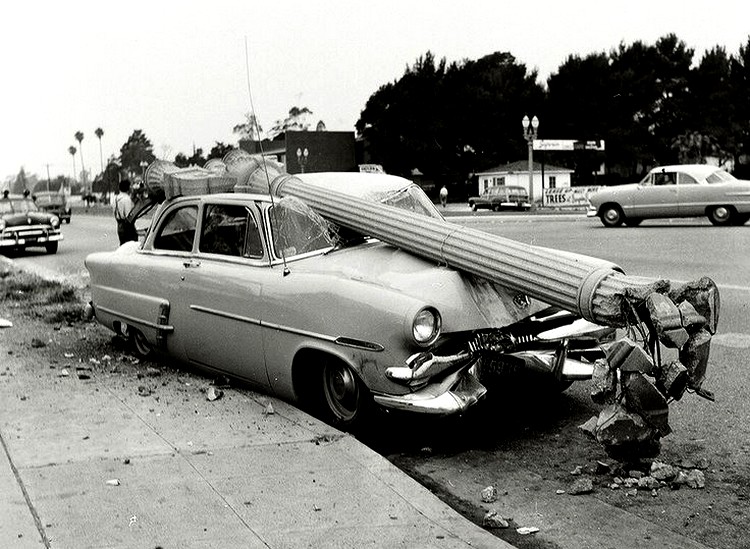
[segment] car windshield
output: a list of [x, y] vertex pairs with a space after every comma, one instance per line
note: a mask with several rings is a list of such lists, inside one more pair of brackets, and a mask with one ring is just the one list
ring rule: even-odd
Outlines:
[[736, 180], [736, 178], [724, 170], [716, 170], [706, 177], [706, 181], [710, 184], [734, 181]]
[[381, 203], [430, 217], [440, 217], [440, 214], [436, 212], [433, 204], [421, 188], [412, 184], [400, 189], [382, 195], [379, 199]]
[[0, 202], [0, 213], [21, 213], [34, 212], [38, 211], [36, 204], [30, 199], [2, 199]]
[[336, 244], [329, 223], [301, 201], [293, 197], [285, 197], [275, 202], [274, 206], [268, 210], [271, 223], [273, 238], [273, 248], [276, 256], [280, 258], [288, 258], [294, 256], [332, 248]]

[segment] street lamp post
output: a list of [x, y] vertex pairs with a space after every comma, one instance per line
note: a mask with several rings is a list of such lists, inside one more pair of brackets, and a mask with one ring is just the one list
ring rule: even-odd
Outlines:
[[536, 140], [539, 121], [536, 115], [530, 120], [526, 114], [522, 120], [522, 124], [524, 131], [524, 136], [527, 141], [528, 147], [528, 161], [529, 183], [529, 200], [533, 208], [534, 202], [533, 167], [533, 142], [535, 138]]
[[298, 148], [296, 152], [297, 159], [301, 170], [301, 173], [305, 173], [305, 169], [309, 156], [309, 152], [307, 148], [302, 149]]

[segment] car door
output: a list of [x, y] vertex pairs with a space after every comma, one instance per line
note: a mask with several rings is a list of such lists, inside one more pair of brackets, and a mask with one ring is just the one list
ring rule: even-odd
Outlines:
[[677, 173], [673, 171], [661, 170], [651, 174], [638, 185], [633, 194], [632, 210], [625, 213], [630, 217], [673, 217], [679, 215], [679, 206], [677, 184]]
[[708, 185], [701, 185], [692, 175], [685, 173], [678, 173], [678, 183], [679, 213], [683, 216], [702, 216], [709, 201], [707, 195]]
[[186, 305], [184, 322], [187, 336], [184, 340], [184, 347], [187, 358], [196, 364], [239, 377], [264, 389], [269, 387], [262, 344], [261, 324], [263, 277], [268, 275], [267, 259], [257, 220], [259, 214], [253, 207], [242, 204], [207, 203], [203, 207], [196, 253], [185, 264], [180, 294]]

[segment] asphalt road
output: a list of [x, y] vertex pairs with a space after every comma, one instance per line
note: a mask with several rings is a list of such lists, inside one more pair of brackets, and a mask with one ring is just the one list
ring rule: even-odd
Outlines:
[[[533, 536], [520, 537], [500, 532], [500, 536], [520, 547], [663, 547], [659, 532], [675, 532], [700, 546], [731, 548], [746, 547], [746, 525], [750, 519], [750, 406], [747, 395], [750, 384], [746, 363], [750, 341], [750, 226], [717, 229], [704, 220], [645, 221], [639, 228], [606, 229], [596, 220], [577, 215], [488, 214], [448, 217], [452, 221], [524, 242], [596, 256], [615, 262], [629, 274], [686, 281], [708, 275], [718, 283], [723, 298], [719, 331], [713, 341], [707, 385], [718, 397], [713, 404], [690, 394], [670, 407], [670, 423], [674, 432], [663, 440], [661, 459], [674, 463], [687, 458], [709, 460], [705, 490], [661, 491], [659, 497], [630, 497], [599, 485], [593, 494], [576, 499], [556, 492], [571, 483], [570, 470], [607, 459], [596, 443], [583, 436], [576, 426], [598, 412], [581, 383], [561, 395], [549, 395], [527, 380], [507, 391], [498, 390], [484, 405], [465, 417], [451, 420], [424, 421], [402, 416], [386, 417], [378, 430], [363, 434], [362, 439], [441, 495], [444, 499], [477, 521], [488, 507], [479, 500], [479, 490], [490, 484], [496, 485], [502, 497], [493, 506], [520, 526], [537, 526], [542, 530]], [[54, 257], [36, 251], [14, 259], [25, 266], [66, 278], [83, 287], [89, 281], [82, 261], [89, 252], [117, 247], [114, 221], [108, 216], [77, 215], [63, 230], [65, 239]]]

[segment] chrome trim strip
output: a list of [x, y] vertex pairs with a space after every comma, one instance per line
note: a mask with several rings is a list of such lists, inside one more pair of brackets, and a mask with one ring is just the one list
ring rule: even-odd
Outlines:
[[95, 306], [94, 309], [99, 310], [112, 315], [120, 317], [123, 319], [165, 332], [174, 332], [174, 327], [170, 325], [161, 325], [132, 316], [121, 313], [103, 306]]
[[333, 336], [266, 322], [259, 319], [248, 317], [197, 305], [190, 304], [190, 309], [200, 312], [234, 320], [271, 329], [322, 340], [341, 346], [356, 348], [376, 352], [380, 352], [384, 351], [384, 347], [380, 344], [363, 340], [342, 336]]

